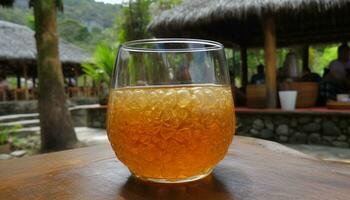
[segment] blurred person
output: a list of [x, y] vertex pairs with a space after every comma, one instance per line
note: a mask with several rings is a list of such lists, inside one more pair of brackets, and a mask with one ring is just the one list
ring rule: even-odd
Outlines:
[[333, 80], [340, 82], [346, 79], [346, 73], [349, 69], [350, 71], [350, 50], [349, 46], [345, 43], [338, 47], [338, 57], [337, 59], [330, 62], [329, 67], [330, 73], [332, 76], [330, 77], [335, 79]]
[[345, 79], [347, 78], [340, 79], [333, 73], [329, 72], [329, 73], [325, 75], [320, 84], [319, 93], [319, 98], [318, 105], [321, 106], [325, 106], [329, 100], [336, 100], [337, 94], [341, 94], [348, 93], [349, 91], [349, 84], [348, 80]]
[[264, 65], [261, 64], [257, 66], [257, 73], [252, 76], [251, 80], [251, 84], [265, 84], [265, 78]]
[[279, 67], [277, 70], [277, 82], [279, 83], [284, 82], [282, 81], [286, 78], [284, 72], [284, 68], [283, 67]]
[[319, 74], [312, 72], [311, 72], [310, 68], [304, 68], [302, 72], [302, 76], [301, 81], [306, 82], [313, 82], [320, 83], [322, 80], [321, 76]]
[[245, 106], [246, 104], [246, 95], [241, 91], [245, 91], [245, 88], [239, 88], [235, 86], [235, 82], [234, 81], [235, 79], [233, 71], [229, 71], [229, 72], [231, 79], [231, 88], [232, 96], [234, 101], [234, 105], [237, 106]]
[[300, 77], [300, 71], [299, 67], [297, 63], [297, 57], [296, 53], [290, 52], [289, 52], [286, 57], [283, 68], [284, 73], [284, 77], [286, 77], [287, 81], [292, 81]]
[[324, 68], [322, 79], [326, 78], [330, 71], [329, 68]]
[[330, 73], [324, 77], [320, 83], [319, 91], [319, 95], [318, 102], [317, 101], [318, 106], [324, 106], [326, 105], [328, 100], [336, 100], [337, 93], [338, 94], [342, 92], [342, 90], [339, 86], [338, 82], [336, 81], [335, 80]]

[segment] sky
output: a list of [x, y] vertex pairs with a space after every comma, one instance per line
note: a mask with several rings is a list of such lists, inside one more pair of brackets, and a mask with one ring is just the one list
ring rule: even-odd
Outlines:
[[122, 0], [94, 0], [97, 2], [101, 2], [115, 4], [120, 4], [124, 1]]

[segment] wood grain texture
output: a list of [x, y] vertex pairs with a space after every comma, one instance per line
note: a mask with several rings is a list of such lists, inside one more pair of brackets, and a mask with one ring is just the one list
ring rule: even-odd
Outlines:
[[255, 199], [262, 200], [283, 199], [348, 200], [350, 196], [350, 165], [321, 161], [289, 149], [276, 143], [236, 136], [226, 157], [215, 169], [212, 175], [202, 180], [193, 183], [165, 185], [148, 183], [143, 182], [131, 177], [126, 167], [116, 160], [111, 148], [107, 145], [72, 150], [5, 161], [0, 161], [0, 199], [8, 200], [15, 199], [107, 199], [193, 199], [226, 199], [233, 199], [237, 200], [244, 199]]
[[266, 81], [267, 97], [266, 101], [268, 108], [276, 108], [277, 106], [277, 74], [276, 70], [277, 66], [277, 51], [276, 36], [275, 19], [273, 15], [269, 14], [268, 14], [264, 16], [263, 24], [264, 40], [265, 63], [266, 67], [265, 69], [266, 71]]

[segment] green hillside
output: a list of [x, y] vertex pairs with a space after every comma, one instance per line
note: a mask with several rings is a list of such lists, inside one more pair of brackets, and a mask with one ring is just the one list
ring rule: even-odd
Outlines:
[[[58, 27], [59, 33], [62, 38], [91, 52], [93, 51], [97, 43], [103, 40], [113, 40], [116, 27], [111, 30], [115, 23], [117, 17], [121, 12], [122, 8], [121, 5], [116, 5], [106, 4], [92, 0], [64, 0], [64, 12], [58, 14]], [[14, 8], [0, 8], [0, 20], [10, 21], [16, 23], [26, 25], [33, 28], [33, 18], [32, 9], [28, 8], [28, 0], [17, 0], [15, 4]]]

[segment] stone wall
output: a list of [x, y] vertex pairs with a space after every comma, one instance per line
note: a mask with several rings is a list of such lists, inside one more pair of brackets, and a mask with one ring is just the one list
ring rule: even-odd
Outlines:
[[[305, 112], [285, 112], [281, 111], [271, 112], [264, 112], [260, 110], [256, 112], [236, 112], [237, 120], [237, 134], [275, 141], [282, 143], [299, 144], [308, 144], [323, 145], [348, 148], [346, 147], [350, 147], [350, 113], [342, 112], [315, 112], [311, 111]], [[77, 123], [85, 124], [85, 126], [97, 128], [106, 128], [106, 106], [90, 107], [89, 109], [72, 111], [73, 117]]]
[[72, 117], [73, 122], [75, 127], [81, 127], [102, 128], [106, 128], [106, 106], [94, 105], [89, 105], [85, 106], [77, 106], [71, 109], [70, 109]]
[[338, 113], [312, 113], [314, 114], [306, 113], [272, 113], [255, 112], [245, 113], [241, 113], [237, 112], [237, 134], [276, 141], [281, 143], [302, 144], [311, 144], [332, 146], [339, 147], [350, 147], [350, 114]]
[[36, 100], [32, 100], [30, 101], [8, 101], [0, 102], [0, 116], [3, 115], [19, 114], [26, 113], [36, 113], [38, 108], [37, 102]]
[[107, 116], [106, 109], [107, 111], [106, 106], [100, 106], [99, 108], [91, 109], [89, 111], [87, 121], [88, 127], [97, 128], [106, 128], [106, 120]]
[[75, 127], [88, 127], [88, 115], [90, 111], [90, 109], [84, 108], [77, 108], [79, 109], [74, 108], [70, 110], [74, 126]]

